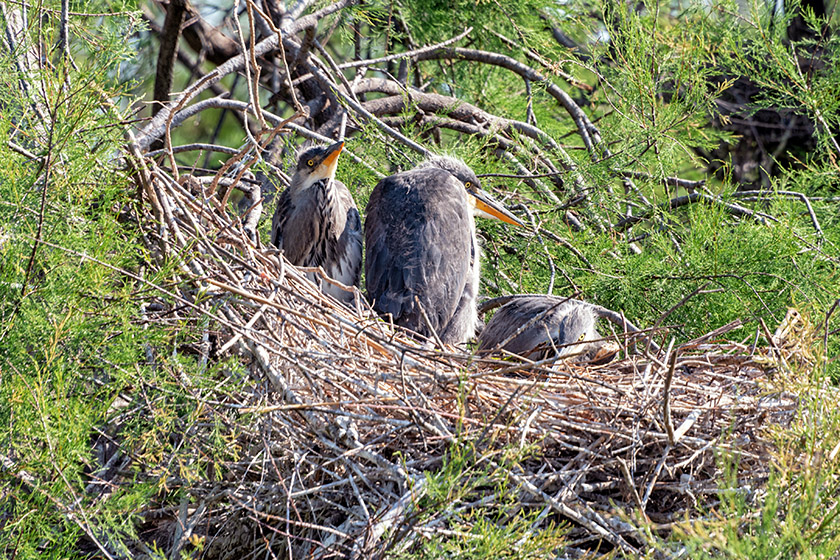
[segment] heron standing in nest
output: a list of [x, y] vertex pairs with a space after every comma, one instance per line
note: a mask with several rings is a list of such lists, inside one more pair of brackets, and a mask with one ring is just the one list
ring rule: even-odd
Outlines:
[[[288, 188], [279, 196], [272, 222], [271, 242], [284, 252], [287, 259], [296, 266], [313, 267], [322, 267], [327, 276], [347, 286], [359, 286], [362, 255], [362, 233], [359, 212], [347, 187], [335, 179], [338, 157], [344, 146], [344, 142], [338, 142], [328, 147], [310, 147], [299, 154], [296, 168]], [[321, 285], [322, 291], [344, 302], [353, 302], [353, 292], [324, 281], [320, 281], [311, 272], [308, 277]]]
[[516, 297], [499, 309], [481, 333], [478, 342], [478, 352], [482, 353], [503, 350], [531, 360], [542, 360], [553, 356], [564, 357], [574, 356], [576, 361], [586, 361], [598, 364], [609, 362], [620, 349], [613, 341], [602, 340], [595, 327], [597, 317], [592, 306], [579, 300], [549, 296], [530, 295]]
[[478, 323], [476, 304], [480, 270], [480, 250], [475, 228], [474, 215], [494, 218], [516, 225], [524, 225], [482, 189], [478, 178], [465, 163], [455, 158], [438, 156], [430, 158], [411, 170], [390, 176], [380, 181], [372, 191], [366, 211], [365, 230], [365, 272], [368, 298], [376, 312], [391, 315], [396, 323], [427, 337], [436, 336], [444, 343], [462, 343], [474, 336]]

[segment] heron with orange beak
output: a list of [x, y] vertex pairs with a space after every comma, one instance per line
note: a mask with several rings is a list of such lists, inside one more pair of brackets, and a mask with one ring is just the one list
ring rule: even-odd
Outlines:
[[[287, 259], [296, 266], [313, 267], [322, 267], [327, 276], [347, 286], [359, 286], [362, 255], [362, 240], [361, 221], [357, 207], [347, 187], [335, 179], [338, 157], [344, 146], [344, 142], [338, 142], [327, 147], [311, 147], [302, 151], [298, 156], [297, 165], [289, 186], [278, 198], [278, 202], [272, 221], [271, 242], [284, 252]], [[315, 274], [309, 274], [310, 279], [321, 284], [321, 290], [345, 302], [353, 302], [353, 293], [330, 283], [320, 281]]]
[[383, 178], [372, 191], [366, 211], [365, 228], [365, 272], [368, 298], [375, 310], [382, 314], [390, 314], [394, 322], [427, 337], [437, 336], [443, 343], [462, 343], [473, 337], [479, 324], [476, 305], [480, 271], [480, 248], [476, 234], [474, 215], [498, 219], [514, 225], [524, 225], [483, 189], [476, 175], [464, 162], [451, 157], [433, 156], [411, 170]]

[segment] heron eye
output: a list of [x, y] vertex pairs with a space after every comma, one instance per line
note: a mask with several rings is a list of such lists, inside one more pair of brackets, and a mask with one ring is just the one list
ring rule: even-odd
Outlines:
[[586, 337], [586, 333], [583, 333], [579, 336], [578, 341], [580, 342], [584, 341], [585, 337]]
[[471, 181], [467, 181], [464, 183], [466, 188], [469, 189], [473, 188], [473, 185]]
[[315, 162], [313, 161], [315, 160], [311, 159], [307, 161], [307, 165], [311, 167], [313, 167]]

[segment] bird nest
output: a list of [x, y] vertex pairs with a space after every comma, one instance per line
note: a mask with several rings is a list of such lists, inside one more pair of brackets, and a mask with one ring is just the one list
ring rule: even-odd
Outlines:
[[[205, 361], [236, 356], [248, 372], [219, 368], [217, 390], [204, 404], [217, 423], [237, 427], [231, 446], [239, 449], [239, 460], [207, 466], [206, 472], [217, 473], [200, 480], [174, 473], [165, 485], [183, 498], [179, 506], [165, 496], [145, 513], [143, 540], [176, 554], [200, 546], [205, 557], [290, 557], [368, 557], [410, 547], [476, 519], [476, 512], [516, 499], [516, 507], [530, 513], [534, 529], [568, 521], [570, 546], [614, 548], [634, 556], [650, 544], [635, 524], [641, 518], [664, 532], [673, 522], [696, 516], [697, 505], [712, 506], [721, 488], [721, 451], [737, 451], [739, 488], [759, 486], [767, 474], [766, 425], [789, 423], [796, 409], [796, 398], [775, 385], [767, 372], [792, 359], [808, 359], [800, 349], [787, 346], [784, 328], [765, 350], [717, 341], [726, 327], [684, 346], [653, 350], [645, 339], [619, 335], [623, 358], [597, 367], [564, 362], [517, 363], [478, 358], [463, 348], [436, 349], [418, 342], [375, 315], [358, 292], [353, 310], [323, 295], [301, 270], [287, 264], [277, 250], [254, 243], [243, 231], [241, 219], [223, 211], [194, 179], [178, 180], [148, 160], [142, 176], [144, 200], [138, 220], [158, 267], [169, 266], [176, 290], [160, 286], [144, 307], [147, 319], [194, 325], [197, 352]], [[427, 513], [429, 488], [456, 451], [466, 454], [474, 466], [504, 480], [505, 494], [492, 484], [476, 485], [467, 501]], [[792, 314], [785, 329], [803, 329], [804, 322]]]

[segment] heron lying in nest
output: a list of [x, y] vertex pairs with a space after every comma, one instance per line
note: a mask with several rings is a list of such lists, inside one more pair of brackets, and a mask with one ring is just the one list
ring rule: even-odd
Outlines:
[[534, 361], [547, 359], [556, 356], [560, 358], [571, 358], [575, 361], [597, 364], [608, 363], [620, 349], [615, 342], [603, 339], [595, 327], [597, 316], [592, 306], [579, 300], [549, 296], [529, 295], [516, 297], [497, 311], [478, 338], [478, 353], [504, 351]]

